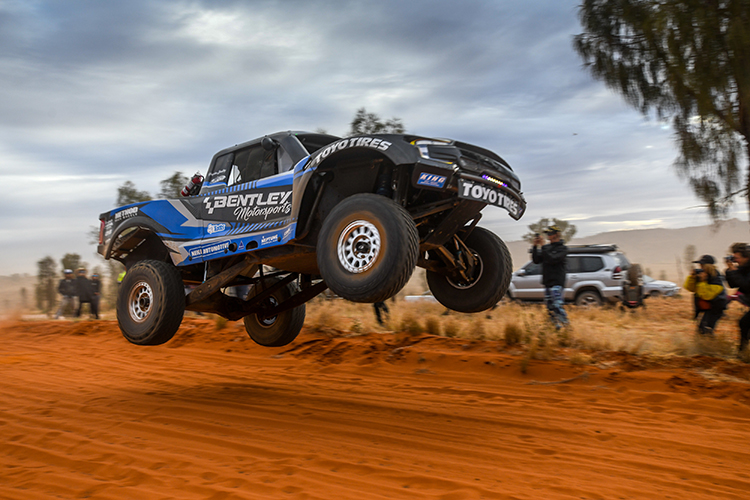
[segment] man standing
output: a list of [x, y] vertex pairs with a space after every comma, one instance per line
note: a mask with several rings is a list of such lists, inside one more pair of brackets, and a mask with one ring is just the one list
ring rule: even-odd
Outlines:
[[83, 267], [77, 270], [78, 275], [76, 279], [76, 289], [79, 301], [76, 317], [80, 317], [84, 303], [89, 303], [90, 313], [93, 317], [94, 313], [92, 305], [93, 295], [93, 291], [89, 280], [86, 275], [86, 271]]
[[538, 235], [533, 239], [532, 259], [534, 263], [542, 264], [542, 283], [545, 288], [545, 302], [550, 317], [557, 330], [570, 323], [564, 308], [563, 292], [566, 278], [566, 264], [567, 248], [562, 239], [560, 230], [556, 225], [552, 225], [544, 231], [550, 243], [544, 244], [543, 238]]
[[70, 269], [64, 269], [64, 278], [60, 280], [58, 287], [58, 292], [62, 295], [60, 305], [55, 315], [55, 319], [59, 319], [65, 312], [68, 308], [73, 309], [75, 305], [74, 302], [74, 298], [76, 295], [76, 285], [73, 276], [73, 271]]
[[95, 319], [99, 319], [99, 312], [101, 288], [101, 282], [98, 273], [93, 273], [91, 280], [92, 299], [91, 306], [91, 311]]
[[[733, 256], [733, 262], [727, 262], [727, 266], [726, 276], [729, 287], [736, 288], [748, 298], [750, 291], [750, 247], [744, 243], [736, 243], [731, 246], [731, 252]], [[747, 311], [739, 321], [740, 334], [739, 355], [742, 356], [747, 349], [750, 341], [750, 311]]]

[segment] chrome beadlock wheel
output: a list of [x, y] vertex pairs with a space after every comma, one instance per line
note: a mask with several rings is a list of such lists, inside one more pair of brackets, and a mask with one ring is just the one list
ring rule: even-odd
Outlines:
[[144, 281], [140, 281], [133, 286], [129, 295], [128, 306], [129, 314], [133, 321], [140, 323], [144, 321], [149, 315], [152, 309], [154, 297], [152, 289], [148, 283]]
[[380, 252], [381, 246], [381, 237], [377, 228], [372, 224], [363, 220], [357, 220], [350, 223], [341, 233], [338, 239], [337, 248], [337, 253], [340, 264], [349, 272], [355, 274], [363, 273], [373, 266]]

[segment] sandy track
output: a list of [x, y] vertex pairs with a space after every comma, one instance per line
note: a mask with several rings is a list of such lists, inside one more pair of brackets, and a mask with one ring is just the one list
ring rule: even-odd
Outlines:
[[[615, 360], [602, 367], [574, 367], [566, 361], [532, 362], [526, 374], [520, 373], [521, 356], [495, 344], [429, 337], [409, 338], [375, 334], [345, 339], [305, 333], [289, 347], [269, 349], [256, 346], [233, 324], [218, 333], [211, 322], [188, 318], [174, 340], [163, 347], [134, 347], [121, 338], [115, 322], [32, 322], [3, 324], [0, 354], [0, 499], [248, 499], [263, 498], [360, 499], [379, 498], [498, 499], [746, 498], [750, 487], [750, 384], [699, 377], [694, 366], [632, 371], [633, 360]], [[718, 371], [748, 377], [744, 366], [729, 364]]]

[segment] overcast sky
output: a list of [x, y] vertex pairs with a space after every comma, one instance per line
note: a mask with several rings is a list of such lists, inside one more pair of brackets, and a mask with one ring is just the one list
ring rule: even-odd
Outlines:
[[[158, 193], [159, 181], [178, 171], [187, 174], [205, 170], [214, 152], [278, 130], [323, 130], [342, 136], [360, 106], [385, 118], [400, 117], [409, 133], [457, 139], [491, 149], [506, 159], [520, 177], [529, 209], [517, 223], [499, 209], [485, 208], [482, 224], [507, 241], [518, 240], [542, 216], [573, 221], [581, 237], [609, 230], [700, 225], [710, 222], [685, 182], [671, 166], [677, 154], [669, 126], [646, 119], [585, 72], [572, 47], [572, 37], [582, 31], [577, 18], [577, 0], [347, 1], [198, 1], [0, 0], [0, 166], [5, 192], [0, 199], [0, 275], [36, 271], [36, 262], [48, 254], [58, 261], [66, 252], [78, 253], [92, 265], [100, 263], [87, 234], [98, 222], [98, 214], [114, 207], [117, 187], [129, 179], [141, 190]], [[742, 203], [732, 215], [748, 219]]]

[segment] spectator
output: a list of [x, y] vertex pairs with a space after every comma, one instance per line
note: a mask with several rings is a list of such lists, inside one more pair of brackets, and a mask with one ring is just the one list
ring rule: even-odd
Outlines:
[[718, 321], [723, 315], [728, 302], [722, 278], [715, 266], [715, 259], [709, 255], [704, 255], [698, 260], [692, 262], [700, 265], [686, 279], [683, 287], [687, 290], [694, 293], [694, 319], [701, 317], [698, 327], [699, 334], [712, 336]]
[[74, 278], [72, 269], [64, 269], [64, 278], [60, 280], [58, 287], [58, 291], [61, 295], [61, 300], [60, 305], [55, 315], [55, 319], [59, 319], [69, 307], [71, 310], [75, 307], [76, 285]]
[[77, 272], [78, 276], [76, 278], [76, 287], [79, 303], [76, 315], [76, 317], [80, 317], [84, 303], [89, 303], [90, 315], [96, 317], [98, 320], [98, 313], [96, 312], [92, 303], [94, 293], [92, 287], [90, 280], [86, 277], [87, 271], [83, 268], [79, 268]]
[[99, 317], [99, 312], [101, 292], [101, 283], [98, 273], [93, 273], [91, 279], [92, 296], [91, 309], [92, 313], [97, 320]]
[[[746, 297], [750, 297], [750, 265], [750, 249], [746, 243], [734, 243], [731, 248], [731, 252], [733, 256], [733, 261], [727, 262], [727, 266], [726, 276], [729, 287], [735, 288]], [[750, 341], [750, 311], [747, 311], [739, 321], [740, 334], [739, 355], [743, 357], [743, 351], [747, 351], [748, 345]]]
[[549, 243], [545, 245], [542, 237], [537, 234], [533, 241], [532, 257], [533, 263], [542, 264], [542, 283], [545, 288], [545, 302], [550, 318], [557, 329], [567, 326], [569, 322], [564, 306], [563, 292], [566, 279], [566, 264], [567, 248], [562, 240], [560, 229], [554, 225], [545, 230]]

